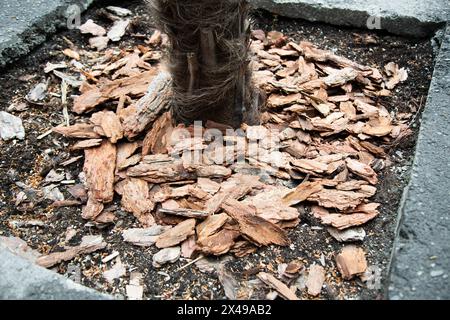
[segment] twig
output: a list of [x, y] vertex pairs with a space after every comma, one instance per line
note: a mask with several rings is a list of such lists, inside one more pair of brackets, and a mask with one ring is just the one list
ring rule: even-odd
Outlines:
[[180, 271], [199, 261], [203, 259], [204, 258], [206, 258], [202, 255], [200, 256], [194, 260], [190, 262], [176, 270], [176, 272]]

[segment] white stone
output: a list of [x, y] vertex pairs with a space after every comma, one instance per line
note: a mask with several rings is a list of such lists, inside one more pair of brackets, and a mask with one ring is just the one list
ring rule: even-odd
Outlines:
[[0, 111], [0, 138], [6, 141], [11, 140], [16, 138], [22, 140], [25, 138], [25, 130], [23, 126], [22, 121], [20, 118], [3, 111]]
[[360, 227], [347, 229], [342, 231], [331, 227], [326, 229], [328, 230], [328, 231], [333, 238], [340, 242], [346, 242], [363, 241], [366, 235], [366, 233], [364, 229]]
[[166, 248], [161, 250], [153, 256], [153, 266], [156, 267], [160, 267], [168, 263], [173, 263], [177, 261], [180, 257], [181, 255], [181, 248], [179, 247], [173, 247], [169, 248]]

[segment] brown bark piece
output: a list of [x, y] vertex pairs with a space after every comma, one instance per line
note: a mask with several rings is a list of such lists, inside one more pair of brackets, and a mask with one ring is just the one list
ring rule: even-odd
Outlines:
[[61, 262], [65, 261], [69, 261], [81, 254], [86, 254], [94, 252], [105, 248], [107, 244], [103, 240], [102, 236], [86, 236], [82, 238], [82, 243], [78, 246], [69, 248], [68, 250], [61, 252], [57, 252], [47, 255], [39, 257], [36, 261], [38, 265], [45, 268], [49, 268]]
[[97, 139], [102, 137], [99, 134], [94, 131], [94, 125], [88, 124], [76, 124], [71, 126], [65, 127], [57, 127], [53, 129], [53, 132], [59, 133], [68, 138], [91, 139]]
[[297, 168], [300, 171], [308, 173], [310, 172], [314, 172], [318, 174], [322, 174], [328, 171], [328, 165], [325, 163], [321, 162], [311, 159], [295, 159], [291, 161], [291, 164]]
[[261, 217], [270, 222], [277, 224], [284, 221], [290, 221], [298, 219], [299, 215], [298, 210], [287, 205], [282, 202], [283, 196], [286, 195], [289, 190], [288, 188], [280, 187], [270, 189], [266, 191], [264, 191], [254, 196], [246, 198], [243, 203], [251, 205], [256, 208], [256, 214]]
[[385, 66], [385, 70], [388, 76], [390, 77], [388, 81], [386, 81], [386, 88], [390, 90], [394, 89], [400, 82], [405, 82], [408, 78], [408, 74], [406, 70], [407, 69], [402, 68], [400, 69], [398, 65], [392, 62], [390, 62]]
[[152, 128], [146, 136], [143, 142], [142, 153], [143, 157], [149, 154], [167, 153], [167, 147], [170, 142], [170, 136], [172, 132], [173, 128], [172, 124], [172, 120], [169, 112], [166, 112], [154, 122]]
[[212, 195], [216, 194], [216, 193], [220, 190], [221, 186], [220, 184], [208, 178], [204, 178], [200, 177], [199, 179], [198, 177], [197, 185], [200, 189]]
[[104, 208], [104, 205], [91, 196], [89, 196], [86, 206], [83, 207], [82, 214], [82, 218], [88, 220], [95, 220], [102, 212]]
[[202, 253], [218, 256], [223, 255], [230, 251], [230, 249], [235, 245], [235, 239], [241, 234], [237, 231], [233, 230], [224, 229], [205, 238], [198, 240], [197, 243], [199, 249]]
[[330, 225], [340, 230], [344, 230], [353, 227], [362, 225], [377, 217], [379, 214], [377, 211], [372, 213], [364, 213], [342, 214], [332, 214], [326, 215], [321, 217], [321, 222], [326, 225]]
[[345, 191], [333, 189], [325, 189], [325, 188], [309, 196], [306, 200], [316, 202], [321, 206], [328, 208], [335, 208], [339, 210], [346, 210], [355, 208], [363, 202], [368, 196], [367, 194], [360, 192], [349, 191]]
[[116, 163], [116, 146], [112, 144], [108, 141], [104, 141], [99, 147], [85, 149], [85, 157], [84, 170], [91, 195], [97, 201], [104, 203], [108, 203], [113, 200], [114, 192], [114, 175]]
[[314, 182], [310, 182], [306, 181], [301, 184], [295, 189], [283, 197], [282, 201], [285, 205], [292, 206], [307, 200], [310, 196], [316, 193], [321, 191], [323, 188], [321, 181]]
[[102, 143], [102, 139], [91, 139], [87, 140], [83, 140], [76, 143], [71, 147], [71, 150], [81, 150], [94, 147], [98, 147]]
[[350, 171], [364, 179], [374, 185], [378, 183], [378, 180], [376, 172], [369, 166], [365, 164], [353, 159], [347, 158], [346, 161], [347, 166]]
[[222, 205], [222, 209], [239, 224], [240, 232], [252, 242], [259, 246], [267, 246], [271, 244], [274, 244], [282, 246], [286, 246], [289, 244], [289, 240], [285, 231], [276, 225], [258, 216], [254, 215], [254, 210], [250, 207], [235, 200], [229, 199], [224, 203]]
[[123, 138], [123, 129], [120, 121], [118, 116], [114, 112], [110, 111], [99, 111], [101, 112], [94, 113], [91, 117], [91, 122], [97, 126], [101, 127], [102, 131], [107, 138], [114, 144], [119, 140]]
[[337, 267], [340, 272], [342, 276], [345, 280], [351, 280], [354, 276], [362, 274], [367, 270], [367, 263], [364, 250], [361, 248], [353, 245], [349, 245], [344, 247], [340, 253], [336, 257], [336, 261]]
[[124, 210], [133, 214], [144, 227], [149, 227], [155, 224], [155, 221], [151, 213], [154, 208], [154, 204], [149, 195], [149, 187], [147, 182], [143, 180], [135, 178], [129, 178], [123, 186], [123, 190], [121, 204]]
[[203, 219], [207, 218], [209, 215], [209, 213], [204, 211], [197, 210], [184, 208], [180, 208], [172, 209], [162, 208], [158, 211], [164, 214], [166, 214], [184, 217], [190, 218]]
[[277, 108], [279, 107], [291, 105], [297, 103], [305, 102], [306, 101], [302, 99], [302, 95], [300, 94], [293, 94], [285, 96], [284, 95], [272, 94], [269, 98], [267, 102], [268, 106], [271, 108]]
[[161, 249], [164, 248], [172, 247], [186, 240], [187, 238], [195, 233], [196, 219], [189, 219], [182, 222], [173, 228], [160, 235], [156, 243], [156, 246]]
[[271, 288], [277, 291], [284, 299], [291, 300], [300, 300], [290, 288], [285, 284], [268, 273], [260, 272], [257, 276], [259, 279]]
[[159, 157], [161, 158], [146, 156], [141, 163], [127, 170], [127, 175], [131, 177], [139, 177], [151, 183], [159, 183], [174, 182], [188, 180], [192, 180], [196, 178], [195, 172], [188, 172], [183, 166], [181, 162], [167, 156]]
[[157, 70], [156, 68], [152, 70], [144, 72], [134, 76], [112, 81], [108, 80], [102, 80], [95, 86], [88, 86], [86, 90], [78, 97], [74, 101], [73, 111], [78, 114], [80, 114], [91, 111], [97, 106], [106, 101], [114, 99], [118, 99], [123, 96], [134, 96], [138, 97], [144, 95], [147, 90], [150, 83], [155, 76]]
[[228, 221], [229, 217], [225, 214], [218, 214], [216, 215], [212, 215], [208, 217], [205, 221], [199, 224], [196, 228], [197, 236], [199, 240], [202, 240], [212, 235], [222, 228], [224, 224]]
[[[124, 169], [132, 165], [138, 164], [136, 163], [132, 163], [138, 160], [133, 158], [135, 157], [130, 158], [136, 151], [139, 147], [139, 144], [136, 142], [129, 143], [125, 142], [126, 143], [121, 143], [117, 145], [117, 153], [116, 170], [119, 171]], [[136, 162], [140, 162], [140, 158], [139, 156], [139, 161]]]
[[147, 129], [150, 124], [156, 120], [159, 115], [168, 109], [170, 105], [171, 87], [171, 79], [169, 73], [162, 72], [157, 76], [156, 76], [147, 89], [143, 92], [147, 92], [144, 97], [142, 97], [132, 109], [136, 110], [123, 120], [124, 135], [130, 139], [135, 137]]
[[325, 84], [331, 87], [334, 87], [341, 86], [355, 79], [359, 74], [357, 71], [352, 68], [347, 67], [343, 69], [335, 71], [336, 72], [331, 73], [328, 77], [324, 79]]

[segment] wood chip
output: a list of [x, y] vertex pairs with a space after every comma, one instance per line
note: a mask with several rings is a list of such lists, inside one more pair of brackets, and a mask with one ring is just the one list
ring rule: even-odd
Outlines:
[[166, 112], [155, 121], [152, 128], [146, 136], [143, 142], [142, 155], [145, 156], [149, 154], [167, 153], [168, 151], [167, 147], [170, 143], [170, 139], [173, 129], [171, 116], [169, 112]]
[[69, 261], [79, 255], [91, 253], [105, 248], [107, 244], [103, 240], [103, 236], [84, 236], [80, 245], [75, 247], [71, 247], [65, 251], [52, 253], [51, 254], [39, 257], [36, 261], [38, 265], [45, 268], [49, 268], [61, 262], [65, 261]]
[[122, 233], [123, 240], [137, 246], [145, 247], [149, 247], [155, 244], [161, 234], [171, 229], [171, 226], [166, 226], [154, 225], [148, 228], [135, 228], [124, 230]]
[[207, 218], [210, 214], [208, 212], [204, 211], [190, 209], [184, 208], [169, 209], [165, 208], [162, 208], [158, 210], [161, 213], [178, 216], [190, 218], [203, 219]]
[[69, 49], [65, 49], [64, 51], [63, 49], [63, 54], [70, 58], [77, 60], [80, 60], [80, 54], [77, 52], [73, 50]]
[[91, 34], [95, 36], [102, 36], [106, 34], [106, 30], [102, 27], [97, 24], [91, 19], [89, 19], [82, 25], [77, 28], [84, 34]]
[[97, 202], [108, 203], [113, 200], [114, 192], [114, 176], [116, 161], [116, 147], [108, 141], [104, 141], [99, 147], [85, 149], [85, 158], [84, 169], [89, 190], [91, 195]]
[[339, 210], [346, 210], [355, 208], [363, 202], [368, 196], [367, 194], [360, 192], [349, 191], [345, 191], [333, 189], [329, 189], [323, 188], [323, 189], [309, 196], [306, 200], [316, 202], [321, 206], [328, 208], [335, 208]]
[[295, 220], [299, 218], [299, 214], [298, 210], [287, 205], [282, 201], [285, 195], [289, 192], [289, 188], [278, 187], [266, 190], [254, 196], [246, 198], [243, 203], [253, 206], [256, 210], [256, 214], [261, 217], [270, 222], [277, 224], [284, 221], [290, 221]]
[[223, 225], [228, 221], [229, 217], [225, 214], [218, 214], [216, 215], [212, 215], [208, 217], [205, 221], [199, 224], [196, 228], [197, 236], [199, 240], [200, 241], [212, 235], [222, 228]]
[[138, 159], [132, 159], [130, 158], [136, 151], [139, 147], [139, 144], [135, 142], [131, 142], [133, 143], [121, 143], [117, 145], [117, 151], [116, 170], [119, 171], [125, 169], [140, 162], [141, 158], [139, 155], [139, 159], [136, 163], [134, 162]]
[[88, 139], [90, 140], [85, 140], [78, 142], [71, 147], [71, 150], [81, 150], [89, 148], [96, 147], [100, 146], [103, 140], [101, 139]]
[[310, 182], [306, 181], [301, 184], [294, 190], [289, 193], [283, 197], [282, 202], [286, 205], [293, 206], [306, 200], [312, 195], [318, 192], [320, 192], [323, 188], [321, 181], [315, 182]]
[[293, 94], [285, 96], [284, 95], [272, 94], [269, 98], [267, 102], [268, 106], [271, 108], [275, 108], [284, 106], [288, 106], [297, 103], [305, 102], [306, 101], [302, 99], [302, 95], [300, 94]]
[[146, 87], [143, 93], [145, 92], [145, 96], [140, 99], [137, 103], [129, 108], [133, 110], [128, 116], [123, 119], [123, 126], [126, 137], [130, 139], [135, 137], [146, 130], [158, 117], [161, 114], [169, 109], [171, 92], [171, 76], [166, 72], [162, 72], [153, 78], [153, 71], [149, 71], [151, 74], [151, 83], [146, 82]]
[[220, 190], [221, 186], [220, 184], [208, 178], [204, 178], [200, 177], [201, 178], [198, 178], [197, 184], [200, 189], [212, 195], [216, 194], [216, 193]]
[[186, 240], [187, 238], [195, 233], [196, 219], [189, 219], [182, 222], [173, 228], [167, 231], [160, 236], [156, 242], [156, 246], [161, 249], [162, 248], [166, 248], [175, 246]]
[[386, 88], [390, 90], [394, 89], [400, 82], [404, 82], [408, 79], [408, 75], [407, 71], [403, 68], [400, 69], [398, 65], [392, 62], [390, 62], [385, 66], [385, 70], [386, 74], [390, 77], [388, 81], [386, 83]]
[[321, 218], [321, 222], [326, 225], [330, 225], [340, 230], [344, 230], [353, 227], [362, 225], [372, 220], [380, 214], [374, 212], [372, 213], [365, 213], [343, 214], [331, 214], [325, 215]]
[[193, 236], [191, 236], [181, 244], [181, 256], [188, 259], [192, 258], [193, 255], [196, 250], [197, 250], [196, 238], [193, 234]]
[[121, 203], [122, 207], [125, 211], [130, 212], [135, 216], [142, 225], [147, 227], [155, 224], [155, 221], [151, 213], [153, 210], [155, 205], [149, 196], [149, 187], [147, 182], [143, 180], [135, 178], [129, 178], [123, 186], [123, 191]]
[[69, 138], [92, 139], [97, 139], [102, 137], [99, 134], [94, 131], [94, 125], [88, 124], [77, 124], [67, 127], [57, 127], [53, 129], [53, 133], [54, 132], [64, 135], [64, 136]]
[[80, 114], [91, 111], [97, 106], [107, 101], [118, 99], [123, 96], [132, 96], [139, 97], [144, 95], [148, 88], [148, 87], [155, 76], [157, 70], [156, 68], [149, 71], [143, 72], [135, 76], [125, 78], [112, 81], [103, 79], [99, 81], [96, 85], [87, 85], [85, 90], [83, 90], [81, 95], [74, 100], [73, 112]]
[[102, 213], [104, 208], [104, 204], [98, 201], [90, 194], [86, 206], [83, 207], [82, 214], [82, 218], [88, 220], [95, 220]]
[[248, 206], [235, 200], [229, 199], [221, 206], [225, 212], [239, 224], [239, 228], [241, 233], [252, 242], [259, 246], [267, 246], [271, 244], [274, 244], [282, 246], [286, 246], [289, 244], [289, 240], [285, 231], [276, 225], [260, 217], [255, 215], [255, 210]]
[[374, 185], [378, 183], [378, 180], [376, 172], [369, 166], [358, 161], [347, 157], [346, 162], [347, 166], [350, 171], [364, 179]]
[[320, 295], [324, 281], [325, 281], [325, 269], [321, 266], [314, 264], [309, 269], [308, 277], [307, 279], [306, 286], [308, 289], [308, 294], [312, 296], [316, 296]]
[[114, 144], [119, 140], [123, 138], [123, 129], [120, 121], [118, 117], [114, 112], [110, 111], [103, 111], [95, 113], [91, 116], [91, 122], [102, 129], [102, 133]]
[[290, 288], [286, 285], [276, 278], [270, 274], [264, 272], [260, 272], [257, 276], [259, 279], [271, 288], [277, 291], [284, 299], [291, 300], [300, 300]]
[[324, 79], [325, 84], [331, 87], [334, 87], [341, 86], [355, 79], [359, 74], [357, 71], [352, 68], [348, 67], [340, 70], [337, 70], [329, 75], [328, 77]]
[[367, 263], [364, 250], [361, 248], [353, 245], [349, 245], [344, 247], [340, 253], [336, 257], [336, 264], [338, 269], [342, 276], [346, 280], [351, 280], [354, 276], [362, 274], [367, 270]]
[[223, 255], [230, 251], [233, 246], [234, 246], [236, 238], [238, 238], [241, 232], [233, 230], [223, 229], [207, 237], [205, 237], [197, 241], [198, 250], [205, 254], [218, 256]]

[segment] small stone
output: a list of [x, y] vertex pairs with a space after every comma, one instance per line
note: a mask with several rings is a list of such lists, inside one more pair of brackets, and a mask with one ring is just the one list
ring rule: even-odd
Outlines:
[[442, 270], [434, 270], [430, 272], [430, 276], [433, 277], [439, 277], [443, 275], [444, 275], [444, 271]]
[[44, 194], [44, 198], [48, 200], [55, 201], [61, 201], [65, 200], [64, 196], [61, 192], [57, 187], [57, 186], [52, 184], [43, 188], [42, 190]]
[[3, 111], [0, 111], [0, 138], [6, 141], [11, 140], [16, 138], [22, 140], [25, 138], [25, 130], [23, 126], [22, 121], [20, 118]]
[[335, 228], [329, 227], [331, 228], [327, 228], [327, 230], [333, 238], [340, 242], [349, 242], [362, 241], [365, 239], [366, 233], [364, 229], [359, 227], [355, 228], [348, 229], [341, 231]]
[[180, 258], [181, 254], [181, 248], [179, 247], [174, 247], [170, 248], [166, 248], [161, 250], [153, 256], [153, 266], [157, 268], [158, 268], [168, 263], [173, 263], [177, 261]]
[[115, 6], [107, 6], [106, 9], [116, 15], [122, 17], [132, 15], [132, 11], [131, 11], [127, 9]]
[[47, 175], [44, 181], [47, 183], [50, 183], [59, 182], [65, 179], [65, 173], [63, 172], [57, 172], [56, 170], [52, 169]]
[[31, 103], [37, 103], [45, 99], [45, 98], [47, 94], [47, 90], [48, 88], [47, 83], [40, 83], [37, 85], [27, 94], [26, 99]]
[[117, 279], [125, 275], [126, 273], [126, 269], [119, 258], [117, 258], [117, 260], [115, 264], [112, 268], [108, 270], [103, 273], [104, 278], [110, 283], [113, 283], [115, 279]]

